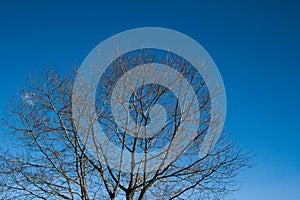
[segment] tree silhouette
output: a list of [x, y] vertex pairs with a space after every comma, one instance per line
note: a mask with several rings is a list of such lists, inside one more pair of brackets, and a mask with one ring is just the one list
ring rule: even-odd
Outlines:
[[[209, 92], [203, 79], [188, 62], [169, 53], [159, 52], [155, 54], [147, 49], [122, 56], [111, 64], [99, 81], [95, 97], [96, 122], [103, 132], [106, 138], [115, 149], [108, 149], [103, 138], [99, 139], [98, 134], [91, 123], [78, 121], [74, 117], [74, 101], [79, 105], [83, 105], [82, 101], [89, 98], [92, 92], [84, 85], [77, 86], [77, 90], [82, 90], [80, 98], [74, 99], [73, 93], [75, 76], [61, 76], [52, 69], [42, 75], [28, 81], [19, 96], [14, 99], [9, 106], [4, 120], [6, 125], [5, 131], [17, 137], [17, 142], [21, 145], [12, 152], [3, 150], [0, 157], [0, 190], [2, 199], [123, 199], [131, 200], [136, 199], [219, 199], [237, 188], [233, 179], [243, 167], [247, 166], [248, 156], [235, 149], [234, 145], [223, 137], [218, 142], [208, 153], [201, 155], [200, 149], [209, 127], [213, 126], [215, 131], [220, 129], [220, 120], [212, 121], [210, 111], [213, 106], [211, 99], [214, 95], [218, 95], [218, 89]], [[170, 66], [181, 74], [192, 87], [196, 95], [194, 99], [187, 98], [189, 90], [185, 84], [175, 79], [161, 68], [152, 67], [155, 62]], [[135, 80], [141, 79], [151, 70], [153, 74], [165, 73], [163, 81], [156, 75], [151, 76], [153, 82], [133, 81], [121, 78], [130, 71]], [[179, 131], [187, 133], [196, 131], [195, 136], [181, 148], [176, 140], [180, 139]], [[190, 118], [196, 111], [190, 107], [195, 101], [200, 112], [200, 118]], [[128, 101], [123, 101], [125, 93], [120, 92], [125, 86], [129, 90]], [[198, 124], [197, 129], [188, 128], [182, 124], [194, 123], [195, 120]], [[134, 67], [144, 65], [146, 71], [133, 72]], [[87, 109], [83, 107], [77, 111], [77, 115], [82, 115], [79, 119], [86, 118], [85, 114], [81, 112]], [[122, 112], [127, 111], [128, 123], [120, 124], [124, 117]], [[79, 125], [88, 134], [84, 135], [78, 133]], [[169, 85], [159, 83], [166, 80], [170, 80]], [[113, 109], [112, 101], [118, 106]], [[112, 151], [119, 156], [109, 155]], [[163, 121], [159, 116], [164, 115]], [[220, 111], [220, 115], [225, 114]]]

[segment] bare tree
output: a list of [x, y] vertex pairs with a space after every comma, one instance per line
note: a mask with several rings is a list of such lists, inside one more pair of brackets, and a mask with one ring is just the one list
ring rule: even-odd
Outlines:
[[[2, 199], [130, 199], [219, 199], [238, 188], [233, 179], [243, 167], [247, 165], [248, 156], [235, 149], [233, 144], [223, 138], [206, 154], [199, 157], [200, 149], [209, 127], [214, 126], [216, 131], [221, 128], [218, 120], [213, 121], [209, 110], [214, 106], [210, 99], [219, 92], [217, 87], [215, 91], [208, 91], [205, 82], [193, 69], [188, 62], [182, 59], [176, 59], [172, 55], [155, 57], [149, 50], [134, 54], [139, 56], [126, 55], [113, 62], [100, 79], [97, 88], [95, 102], [96, 120], [106, 139], [117, 148], [107, 150], [103, 138], [99, 139], [97, 131], [90, 123], [79, 124], [74, 117], [74, 100], [81, 106], [81, 101], [90, 97], [91, 93], [86, 86], [81, 85], [82, 97], [76, 100], [72, 94], [74, 87], [74, 76], [68, 76], [61, 77], [55, 71], [51, 70], [40, 76], [30, 80], [9, 106], [5, 118], [6, 127], [5, 131], [17, 137], [17, 141], [20, 146], [12, 151], [3, 150], [0, 156], [0, 194]], [[178, 80], [174, 80], [163, 68], [159, 69], [152, 67], [153, 63], [161, 63], [167, 65], [180, 72], [192, 88], [196, 95], [194, 99], [188, 98], [189, 88]], [[180, 148], [176, 142], [184, 123], [194, 123], [195, 120], [198, 124], [197, 129], [193, 130], [185, 127], [185, 133], [196, 131], [195, 137], [191, 138], [189, 143]], [[152, 82], [134, 81], [122, 78], [128, 71], [137, 80], [142, 78], [144, 73], [148, 73], [150, 68], [154, 74], [166, 73], [164, 78], [169, 80], [168, 85], [161, 83], [159, 76], [152, 75]], [[200, 120], [189, 117], [197, 112], [189, 106], [197, 101], [197, 107], [200, 111]], [[125, 93], [120, 92], [126, 86], [130, 92], [128, 96], [128, 102], [123, 101]], [[124, 109], [129, 115], [128, 123], [120, 124], [124, 116]], [[133, 72], [134, 66], [145, 66], [146, 71]], [[78, 129], [80, 125], [87, 132], [86, 136], [79, 134]], [[85, 117], [81, 111], [88, 109], [83, 107], [77, 114], [82, 114], [81, 119]], [[165, 118], [161, 124], [160, 114], [164, 114]], [[121, 156], [107, 155], [112, 151]], [[112, 109], [112, 102], [120, 106]], [[176, 94], [171, 90], [177, 90]]]

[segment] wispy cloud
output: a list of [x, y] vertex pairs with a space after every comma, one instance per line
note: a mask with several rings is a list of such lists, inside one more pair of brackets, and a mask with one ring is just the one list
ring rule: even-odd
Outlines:
[[35, 94], [33, 93], [29, 93], [24, 90], [23, 89], [21, 97], [23, 101], [27, 104], [32, 106], [33, 104], [34, 106], [34, 102], [33, 98]]

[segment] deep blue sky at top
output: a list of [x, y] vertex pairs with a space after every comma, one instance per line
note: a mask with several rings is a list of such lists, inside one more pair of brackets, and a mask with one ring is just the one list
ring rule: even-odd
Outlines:
[[[246, 171], [239, 176], [239, 180], [243, 181], [241, 190], [235, 194], [236, 199], [247, 200], [273, 200], [286, 199], [293, 200], [300, 199], [300, 108], [299, 104], [300, 100], [300, 58], [300, 4], [296, 1], [157, 1], [113, 1], [109, 2], [73, 1], [5, 1], [1, 0], [0, 8], [0, 114], [10, 97], [15, 95], [23, 84], [28, 73], [37, 74], [51, 66], [64, 73], [74, 64], [79, 65], [92, 48], [110, 36], [128, 29], [147, 26], [154, 26], [170, 28], [186, 34], [198, 41], [205, 48], [215, 61], [222, 75], [226, 88], [228, 104], [228, 112], [226, 122], [226, 130], [238, 144], [248, 150], [254, 150], [257, 155], [255, 159], [256, 167]], [[4, 146], [7, 139], [0, 130], [2, 140], [0, 144]]]

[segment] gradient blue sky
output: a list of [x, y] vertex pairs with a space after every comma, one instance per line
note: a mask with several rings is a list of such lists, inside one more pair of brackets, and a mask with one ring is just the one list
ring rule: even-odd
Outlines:
[[[237, 199], [246, 200], [300, 200], [300, 92], [299, 88], [300, 84], [300, 4], [296, 1], [162, 1], [155, 0], [145, 1], [114, 2], [109, 3], [85, 1], [22, 1], [5, 1], [1, 0], [0, 8], [0, 113], [3, 114], [3, 107], [24, 83], [27, 73], [36, 74], [51, 66], [62, 72], [67, 72], [66, 68], [75, 64], [79, 65], [92, 48], [108, 37], [122, 31], [138, 27], [153, 26], [170, 28], [186, 34], [198, 41], [209, 53], [213, 58], [221, 73], [226, 87], [228, 104], [228, 112], [226, 122], [226, 129], [240, 146], [247, 150], [252, 150], [257, 154], [253, 162], [257, 164], [254, 168], [245, 171], [238, 178], [242, 183], [241, 190], [234, 195]], [[0, 144], [4, 145], [9, 139], [4, 136], [3, 130], [0, 130], [2, 139]]]

